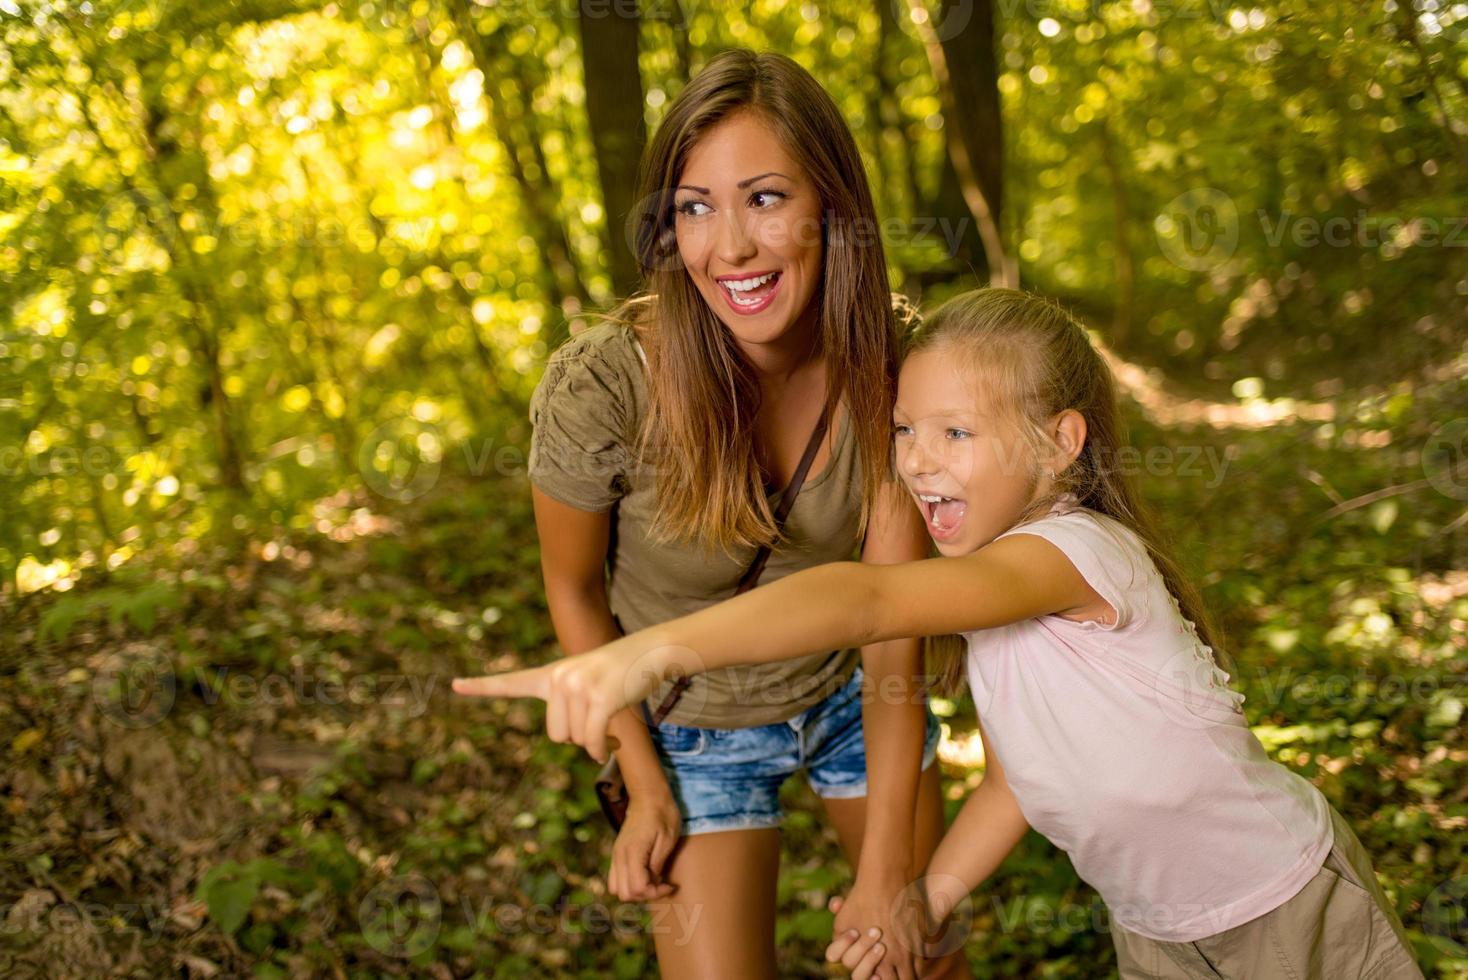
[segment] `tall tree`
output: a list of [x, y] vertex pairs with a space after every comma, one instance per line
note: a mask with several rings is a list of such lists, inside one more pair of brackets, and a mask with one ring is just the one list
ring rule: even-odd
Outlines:
[[917, 26], [941, 96], [949, 158], [958, 187], [978, 230], [992, 285], [1017, 285], [1017, 266], [1003, 245], [1001, 220], [1003, 143], [994, 40], [993, 0], [943, 0], [936, 23], [932, 23], [920, 0], [908, 0]]
[[641, 276], [625, 229], [635, 202], [637, 168], [645, 142], [644, 97], [638, 63], [640, 18], [635, 0], [608, 6], [596, 0], [581, 0], [578, 20], [586, 90], [586, 105], [599, 173], [605, 213], [605, 235], [614, 292], [621, 297], [635, 288]]
[[567, 333], [565, 319], [577, 316], [589, 303], [567, 231], [558, 214], [557, 201], [559, 190], [551, 179], [544, 148], [535, 127], [531, 93], [522, 94], [518, 100], [508, 97], [511, 90], [498, 85], [496, 80], [508, 73], [524, 78], [525, 74], [508, 48], [505, 26], [497, 24], [483, 33], [476, 24], [471, 0], [450, 0], [448, 7], [458, 34], [482, 71], [482, 85], [493, 130], [504, 149], [511, 176], [519, 191], [525, 224], [544, 252], [538, 272], [541, 293], [561, 317], [548, 317], [541, 333], [548, 350], [557, 346]]

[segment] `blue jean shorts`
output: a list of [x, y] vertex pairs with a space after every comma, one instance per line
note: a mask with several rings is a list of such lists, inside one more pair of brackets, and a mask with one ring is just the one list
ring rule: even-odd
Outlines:
[[[744, 728], [724, 729], [662, 724], [649, 730], [683, 819], [683, 835], [779, 826], [783, 815], [778, 795], [785, 778], [803, 768], [814, 792], [824, 799], [862, 798], [868, 791], [861, 702], [862, 669], [858, 666], [850, 680], [832, 695], [785, 722]], [[922, 769], [934, 763], [941, 727], [928, 707]]]

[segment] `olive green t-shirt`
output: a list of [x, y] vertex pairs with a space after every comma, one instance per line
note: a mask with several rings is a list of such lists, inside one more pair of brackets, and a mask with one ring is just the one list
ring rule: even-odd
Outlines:
[[[699, 541], [660, 543], [648, 535], [657, 508], [655, 467], [635, 457], [648, 398], [645, 360], [630, 326], [604, 322], [586, 330], [555, 351], [531, 400], [533, 432], [528, 464], [530, 480], [546, 495], [580, 510], [612, 513], [608, 592], [611, 610], [626, 633], [671, 620], [732, 596], [756, 551], [707, 549]], [[665, 721], [711, 728], [749, 727], [785, 721], [824, 699], [848, 681], [859, 660], [859, 650], [846, 649], [763, 665], [720, 669], [697, 675]], [[784, 541], [772, 553], [760, 579], [761, 586], [822, 563], [860, 558], [861, 467], [848, 413], [842, 410], [832, 454], [819, 472], [810, 472], [786, 520]], [[671, 686], [671, 681], [647, 700], [648, 711], [656, 709]]]

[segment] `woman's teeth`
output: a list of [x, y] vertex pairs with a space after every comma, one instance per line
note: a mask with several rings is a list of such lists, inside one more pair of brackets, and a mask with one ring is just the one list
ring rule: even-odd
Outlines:
[[778, 278], [778, 273], [770, 273], [765, 275], [739, 280], [723, 280], [720, 284], [729, 290], [732, 300], [737, 304], [745, 306], [756, 305], [761, 301], [757, 298], [753, 299], [741, 299], [740, 294], [758, 289]]

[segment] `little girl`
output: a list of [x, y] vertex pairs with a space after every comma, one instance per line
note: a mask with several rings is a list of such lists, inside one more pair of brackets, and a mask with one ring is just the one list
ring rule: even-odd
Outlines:
[[[1422, 977], [1359, 840], [1315, 787], [1265, 754], [1213, 654], [1212, 634], [1199, 599], [1165, 549], [1117, 459], [1122, 440], [1111, 373], [1076, 320], [1052, 302], [1014, 290], [988, 289], [960, 295], [932, 314], [903, 363], [895, 412], [895, 464], [943, 557], [905, 564], [835, 563], [797, 572], [729, 601], [540, 668], [454, 683], [460, 694], [544, 697], [549, 735], [607, 757], [607, 719], [672, 677], [912, 636], [962, 634], [968, 653], [945, 664], [945, 674], [967, 672], [986, 753], [987, 771], [930, 860], [921, 890], [935, 921], [943, 919], [996, 869], [1030, 826], [1059, 846], [1106, 902], [1122, 977], [1361, 980]], [[845, 934], [827, 952], [865, 978], [887, 953], [880, 936]]]

